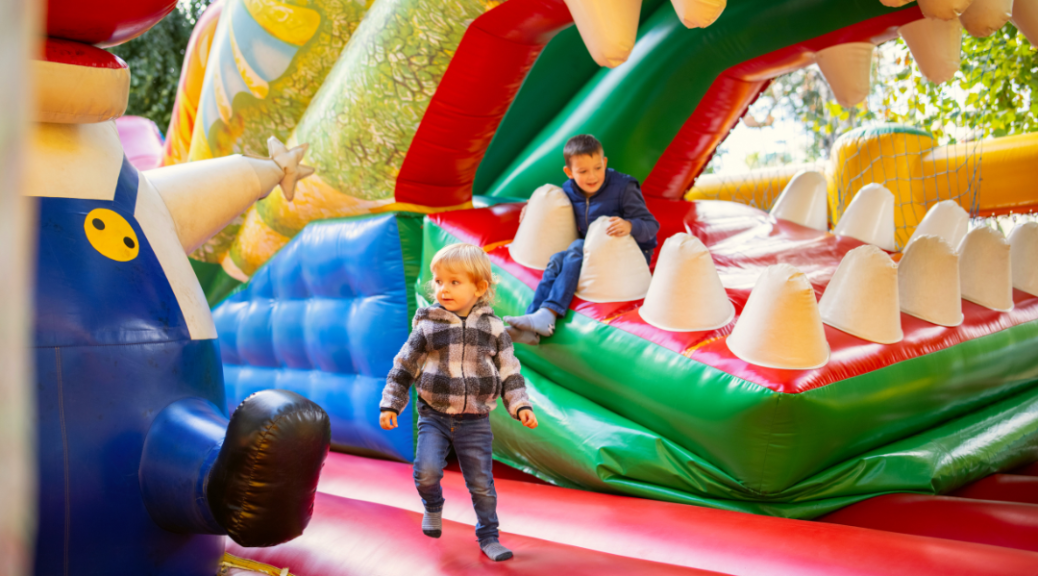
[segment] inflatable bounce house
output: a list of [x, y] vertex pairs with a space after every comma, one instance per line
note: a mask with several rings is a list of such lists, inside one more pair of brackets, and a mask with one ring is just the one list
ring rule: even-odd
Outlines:
[[[22, 193], [37, 200], [31, 341], [37, 421], [35, 574], [210, 574], [247, 571], [296, 576], [502, 573], [803, 575], [1038, 574], [1038, 221], [1017, 217], [1010, 232], [991, 219], [1038, 207], [1038, 133], [950, 146], [917, 127], [877, 123], [841, 134], [822, 163], [732, 177], [702, 174], [715, 151], [773, 79], [816, 63], [838, 103], [851, 107], [867, 98], [876, 46], [901, 37], [927, 82], [946, 82], [960, 70], [962, 33], [985, 37], [1010, 22], [1038, 45], [1038, 0], [216, 0], [196, 22], [165, 139], [153, 123], [124, 114], [131, 70], [104, 48], [140, 35], [176, 7], [173, 0], [47, 1], [44, 49], [28, 64], [35, 82]], [[495, 565], [472, 544], [474, 515], [457, 465], [446, 471], [443, 538], [425, 538], [411, 471], [416, 442], [415, 395], [391, 432], [379, 428], [379, 397], [418, 307], [428, 304], [429, 261], [445, 245], [462, 242], [483, 247], [500, 282], [494, 307], [498, 316], [523, 314], [552, 254], [576, 240], [572, 206], [561, 193], [564, 143], [581, 132], [601, 139], [611, 168], [638, 178], [647, 205], [661, 226], [649, 265], [631, 238], [588, 233], [578, 292], [552, 336], [515, 349], [541, 426], [527, 431], [500, 408], [490, 413], [501, 529], [516, 558]]]

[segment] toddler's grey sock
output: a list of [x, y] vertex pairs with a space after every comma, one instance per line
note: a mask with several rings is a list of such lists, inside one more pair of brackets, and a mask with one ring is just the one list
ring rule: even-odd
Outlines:
[[435, 538], [439, 538], [442, 533], [442, 511], [434, 512], [425, 511], [423, 515], [422, 524], [422, 531], [427, 536]]
[[490, 539], [485, 541], [480, 542], [480, 547], [484, 553], [491, 559], [495, 561], [501, 561], [509, 559], [513, 557], [513, 553], [508, 549], [501, 545], [497, 539]]
[[540, 336], [534, 332], [526, 330], [521, 330], [511, 326], [507, 326], [505, 330], [509, 335], [513, 343], [521, 343], [531, 345], [538, 345], [540, 340]]
[[517, 317], [505, 317], [504, 321], [517, 329], [535, 332], [541, 336], [547, 337], [552, 335], [554, 331], [556, 318], [553, 312], [546, 308], [542, 308], [533, 313]]

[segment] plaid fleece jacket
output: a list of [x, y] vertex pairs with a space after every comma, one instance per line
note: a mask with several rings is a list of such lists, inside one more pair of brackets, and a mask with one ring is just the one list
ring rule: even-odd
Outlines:
[[433, 409], [446, 414], [487, 414], [496, 406], [498, 396], [503, 398], [505, 407], [512, 418], [518, 418], [518, 410], [531, 409], [519, 363], [515, 356], [511, 339], [504, 330], [504, 324], [487, 305], [477, 304], [464, 320], [437, 304], [419, 309], [414, 319], [414, 326], [408, 341], [394, 359], [394, 365], [387, 378], [380, 405], [381, 409], [400, 413], [408, 403], [410, 385], [416, 381], [417, 394]]

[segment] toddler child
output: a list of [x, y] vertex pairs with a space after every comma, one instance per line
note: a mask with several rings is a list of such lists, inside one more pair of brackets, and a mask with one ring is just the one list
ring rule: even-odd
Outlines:
[[656, 235], [660, 227], [658, 222], [647, 208], [637, 180], [630, 176], [608, 168], [602, 145], [593, 135], [578, 135], [571, 138], [564, 147], [565, 174], [570, 178], [562, 188], [572, 204], [579, 236], [567, 249], [553, 255], [550, 260], [524, 316], [503, 318], [509, 325], [508, 332], [514, 341], [529, 344], [538, 344], [541, 336], [550, 336], [554, 330], [556, 318], [566, 315], [578, 283], [582, 264], [584, 239], [591, 223], [602, 216], [610, 217], [607, 234], [611, 236], [632, 236], [638, 244], [648, 262], [657, 243]]
[[481, 248], [466, 244], [455, 244], [439, 250], [430, 265], [437, 304], [417, 310], [410, 338], [395, 358], [382, 395], [380, 425], [387, 430], [397, 428], [397, 417], [408, 402], [410, 385], [417, 381], [418, 438], [414, 467], [414, 479], [425, 508], [421, 528], [426, 535], [436, 538], [441, 536], [443, 499], [440, 483], [449, 448], [453, 445], [478, 518], [475, 530], [482, 551], [495, 562], [511, 558], [513, 553], [500, 544], [496, 511], [496, 494], [492, 474], [492, 433], [488, 415], [501, 396], [509, 414], [530, 429], [537, 427], [537, 421], [526, 393], [524, 380], [509, 336], [489, 305], [493, 298], [495, 284], [489, 259]]

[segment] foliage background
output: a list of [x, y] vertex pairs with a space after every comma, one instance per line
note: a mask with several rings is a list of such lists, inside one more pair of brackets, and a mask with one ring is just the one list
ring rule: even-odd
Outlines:
[[[751, 130], [767, 128], [783, 122], [794, 122], [802, 127], [802, 134], [793, 141], [779, 140], [757, 152], [746, 154], [743, 169], [779, 166], [798, 161], [807, 162], [824, 159], [836, 138], [845, 132], [859, 126], [886, 122], [903, 124], [931, 131], [941, 145], [1038, 131], [1038, 53], [1011, 22], [987, 38], [975, 38], [963, 32], [961, 69], [950, 82], [940, 85], [930, 83], [922, 77], [905, 43], [900, 39], [881, 45], [874, 55], [872, 92], [866, 102], [846, 109], [836, 103], [817, 65], [775, 79], [751, 108], [741, 124]], [[721, 147], [706, 172], [715, 172], [725, 161], [725, 150]]]
[[181, 0], [174, 11], [143, 35], [126, 43], [108, 49], [128, 63], [131, 73], [131, 86], [126, 114], [146, 117], [155, 122], [164, 134], [169, 125], [186, 48], [197, 19], [212, 0]]

